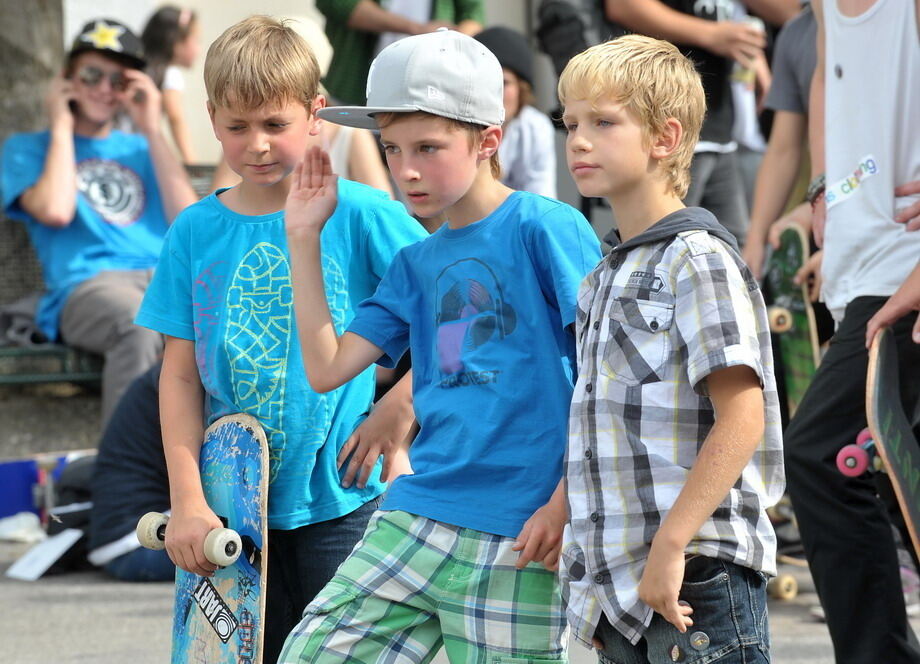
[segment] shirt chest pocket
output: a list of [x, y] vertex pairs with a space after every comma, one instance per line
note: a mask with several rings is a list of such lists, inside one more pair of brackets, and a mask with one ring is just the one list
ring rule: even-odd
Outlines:
[[632, 298], [620, 297], [612, 301], [604, 324], [608, 326], [605, 335], [602, 330], [603, 348], [600, 371], [605, 375], [627, 385], [637, 385], [661, 381], [661, 372], [667, 361], [671, 348], [670, 330], [674, 315], [674, 304]]

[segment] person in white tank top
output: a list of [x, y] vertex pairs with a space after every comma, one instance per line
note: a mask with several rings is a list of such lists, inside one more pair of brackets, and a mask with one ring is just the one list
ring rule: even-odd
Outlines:
[[[920, 191], [920, 134], [916, 129], [916, 109], [920, 107], [920, 0], [812, 0], [818, 24], [818, 60], [811, 91], [810, 132], [813, 175], [817, 176], [810, 188], [815, 239], [823, 248], [821, 292], [838, 325], [827, 352], [785, 434], [787, 488], [795, 509], [806, 555], [827, 622], [837, 662], [920, 662], [920, 648], [907, 621], [892, 523], [907, 536], [886, 477], [877, 473], [875, 480], [845, 478], [836, 468], [836, 453], [866, 427], [865, 406], [867, 325], [920, 261], [920, 233], [897, 213], [915, 203]], [[920, 347], [910, 340], [912, 321], [900, 297], [877, 318], [891, 324], [898, 342], [902, 399], [910, 414], [920, 399]]]

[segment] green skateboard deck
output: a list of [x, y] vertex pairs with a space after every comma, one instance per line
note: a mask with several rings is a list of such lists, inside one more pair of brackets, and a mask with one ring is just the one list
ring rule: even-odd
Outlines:
[[875, 449], [881, 458], [895, 493], [915, 550], [920, 554], [920, 540], [917, 535], [920, 522], [920, 447], [903, 406], [900, 389], [897, 347], [893, 333], [888, 329], [884, 329], [876, 336], [870, 349], [866, 399], [867, 417]]
[[772, 303], [768, 308], [770, 330], [778, 337], [790, 418], [794, 414], [818, 366], [820, 355], [814, 311], [808, 296], [806, 284], [796, 285], [792, 280], [810, 256], [808, 240], [804, 230], [797, 226], [792, 226], [783, 231], [780, 237], [780, 246], [771, 256], [767, 265], [766, 279], [772, 295]]

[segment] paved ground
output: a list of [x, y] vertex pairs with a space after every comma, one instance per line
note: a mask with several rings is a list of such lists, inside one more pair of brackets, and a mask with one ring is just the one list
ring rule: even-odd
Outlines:
[[[169, 661], [172, 585], [167, 583], [137, 584], [115, 582], [94, 571], [46, 577], [31, 584], [0, 577], [0, 622], [3, 626], [2, 661], [20, 664], [58, 664], [81, 663], [106, 664], [163, 664]], [[790, 602], [770, 601], [770, 615], [773, 643], [773, 661], [777, 664], [829, 664], [833, 662], [830, 644], [825, 627], [808, 616], [808, 608], [816, 600], [807, 570], [789, 567], [784, 570], [797, 576], [801, 589], [800, 595]], [[4, 571], [25, 549], [24, 545], [0, 542], [0, 571]], [[570, 652], [572, 664], [593, 664], [597, 659], [588, 651], [575, 643]], [[435, 664], [448, 664], [441, 653], [435, 660]], [[914, 619], [914, 628], [920, 627], [920, 619]]]
[[62, 450], [72, 450], [96, 447], [100, 436], [100, 400], [97, 392], [65, 383], [55, 384], [0, 386], [0, 459], [20, 457], [29, 454]]

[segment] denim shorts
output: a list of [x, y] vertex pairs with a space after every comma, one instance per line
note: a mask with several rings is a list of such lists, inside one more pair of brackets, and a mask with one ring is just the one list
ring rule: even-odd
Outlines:
[[609, 624], [603, 617], [594, 635], [605, 644], [598, 657], [603, 664], [642, 664], [678, 661], [682, 664], [705, 664], [716, 662], [723, 664], [764, 664], [769, 662], [769, 632], [766, 605], [766, 579], [762, 574], [723, 560], [702, 556], [694, 556], [686, 561], [685, 574], [679, 597], [693, 608], [692, 618], [694, 623], [685, 633], [681, 633], [658, 613], [654, 614], [651, 623], [639, 642], [634, 646]]

